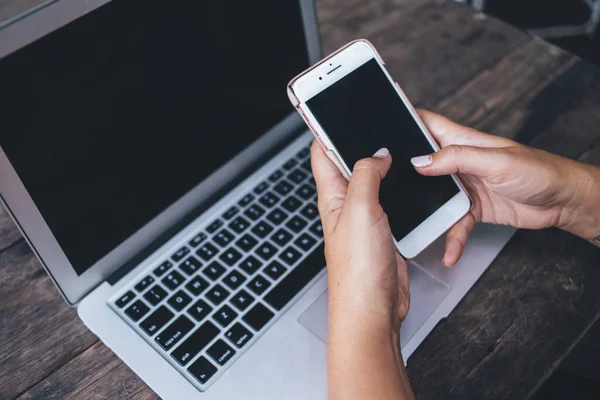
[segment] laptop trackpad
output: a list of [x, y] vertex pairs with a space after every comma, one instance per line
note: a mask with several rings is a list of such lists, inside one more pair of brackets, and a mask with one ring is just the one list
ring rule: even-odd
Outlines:
[[[424, 269], [414, 262], [410, 262], [408, 267], [411, 293], [411, 305], [408, 316], [402, 324], [400, 337], [402, 347], [414, 334], [423, 324], [438, 306], [447, 296], [451, 290], [450, 286], [427, 273]], [[327, 311], [328, 303], [327, 290], [298, 318], [299, 323], [306, 328], [322, 341], [327, 343], [328, 327], [328, 320]]]

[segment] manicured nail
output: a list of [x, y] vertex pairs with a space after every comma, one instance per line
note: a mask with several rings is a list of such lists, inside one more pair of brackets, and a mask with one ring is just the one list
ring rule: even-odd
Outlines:
[[388, 149], [386, 148], [381, 148], [375, 153], [374, 153], [373, 157], [384, 158], [388, 157], [389, 155], [390, 154]]
[[430, 155], [426, 155], [422, 156], [419, 156], [411, 158], [411, 163], [416, 167], [424, 167], [429, 166], [432, 162], [432, 156]]

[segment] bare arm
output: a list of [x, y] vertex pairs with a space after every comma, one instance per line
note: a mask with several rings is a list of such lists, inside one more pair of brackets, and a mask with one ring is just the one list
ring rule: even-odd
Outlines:
[[561, 221], [558, 226], [563, 229], [587, 240], [596, 246], [600, 248], [600, 168], [595, 166], [581, 163], [572, 162], [572, 174], [573, 178], [569, 180], [572, 184], [573, 188], [573, 196], [563, 208]]

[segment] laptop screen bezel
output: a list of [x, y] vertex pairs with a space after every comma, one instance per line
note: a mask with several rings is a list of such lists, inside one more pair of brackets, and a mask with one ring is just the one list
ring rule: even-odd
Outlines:
[[[271, 151], [294, 139], [303, 123], [294, 111], [290, 109], [290, 114], [248, 147], [192, 189], [81, 274], [77, 274], [19, 177], [0, 145], [0, 198], [26, 240], [52, 279], [67, 303], [74, 306], [86, 295], [137, 254], [152, 244], [155, 238], [164, 234], [175, 224], [205, 203], [214, 201], [214, 197], [223, 187], [225, 182], [231, 181], [244, 172]], [[0, 63], [2, 58], [112, 0], [81, 1], [77, 0], [62, 0], [50, 2], [0, 26]], [[309, 63], [313, 64], [322, 57], [314, 0], [299, 0], [307, 47]]]

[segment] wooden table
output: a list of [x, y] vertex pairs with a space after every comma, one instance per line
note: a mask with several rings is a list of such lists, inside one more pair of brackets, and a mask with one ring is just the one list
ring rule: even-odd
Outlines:
[[[318, 10], [325, 50], [329, 52], [353, 38], [366, 37], [377, 46], [393, 74], [414, 104], [440, 112], [464, 124], [540, 147], [575, 159], [600, 164], [600, 73], [596, 68], [555, 47], [452, 1], [420, 0], [318, 0]], [[528, 397], [541, 385], [598, 317], [600, 306], [600, 251], [584, 241], [557, 230], [519, 231], [452, 314], [440, 323], [408, 361], [408, 372], [419, 399], [515, 399]], [[2, 210], [0, 220], [0, 398], [84, 398], [156, 398], [155, 394], [90, 332], [64, 302], [7, 215]]]

